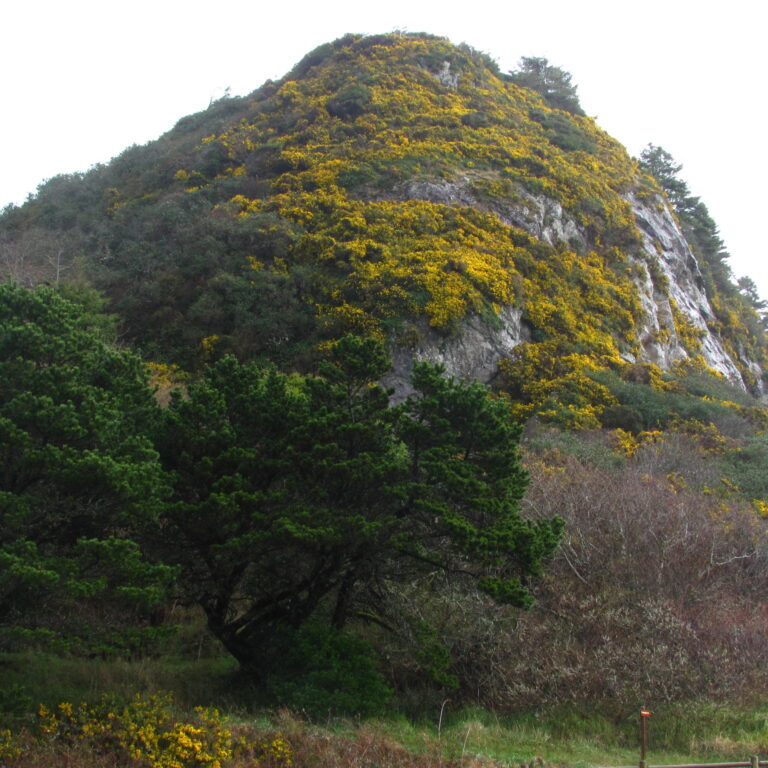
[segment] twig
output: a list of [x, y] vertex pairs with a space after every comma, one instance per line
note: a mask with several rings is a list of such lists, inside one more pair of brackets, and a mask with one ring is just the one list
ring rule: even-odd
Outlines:
[[440, 711], [438, 726], [438, 741], [441, 737], [441, 732], [443, 716], [444, 710], [446, 705], [451, 699], [445, 699], [442, 703]]
[[467, 743], [468, 739], [472, 726], [471, 722], [467, 729], [464, 740], [461, 753], [460, 761], [463, 762], [464, 757]]

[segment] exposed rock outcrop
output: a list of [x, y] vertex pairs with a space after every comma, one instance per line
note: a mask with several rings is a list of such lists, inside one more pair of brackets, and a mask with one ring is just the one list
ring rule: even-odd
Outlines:
[[[708, 323], [714, 320], [714, 313], [704, 290], [704, 283], [697, 261], [666, 202], [660, 196], [649, 200], [630, 194], [624, 198], [631, 208], [642, 242], [639, 251], [629, 257], [636, 267], [634, 280], [643, 310], [643, 322], [636, 327], [639, 355], [624, 354], [628, 362], [651, 362], [666, 370], [675, 362], [690, 356], [677, 329], [684, 323], [699, 341], [699, 352], [708, 366], [742, 388], [746, 386], [738, 367]], [[447, 337], [422, 324], [419, 341], [411, 346], [395, 346], [392, 350], [394, 370], [385, 383], [395, 388], [395, 399], [401, 399], [409, 393], [408, 376], [414, 359], [442, 363], [449, 374], [461, 379], [475, 378], [488, 384], [495, 376], [498, 362], [517, 345], [531, 338], [522, 318], [522, 311], [515, 307], [505, 307], [499, 315], [500, 327], [476, 317], [466, 320], [459, 335]], [[553, 199], [519, 190], [515, 200], [500, 198], [490, 201], [479, 197], [472, 186], [473, 178], [468, 175], [458, 181], [413, 179], [380, 196], [400, 200], [421, 200], [439, 204], [474, 207], [495, 214], [504, 224], [524, 230], [548, 245], [567, 243], [574, 249], [589, 249], [593, 246], [587, 231]], [[743, 359], [742, 363], [760, 379], [760, 365]]]
[[498, 368], [498, 361], [508, 355], [518, 344], [530, 340], [530, 333], [522, 321], [522, 310], [509, 305], [501, 310], [498, 323], [491, 323], [478, 316], [471, 317], [465, 321], [460, 333], [448, 336], [430, 328], [425, 321], [419, 325], [419, 341], [410, 345], [394, 345], [391, 350], [392, 370], [383, 381], [384, 385], [394, 389], [393, 400], [398, 403], [413, 392], [409, 379], [414, 360], [442, 364], [450, 375], [462, 380], [478, 380], [488, 384], [495, 376]]

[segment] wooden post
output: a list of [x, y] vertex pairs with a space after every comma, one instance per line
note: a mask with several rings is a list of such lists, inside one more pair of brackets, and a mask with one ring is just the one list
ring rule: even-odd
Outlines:
[[750, 757], [751, 768], [759, 768], [759, 756], [755, 755], [754, 755]]
[[644, 706], [640, 711], [640, 734], [641, 748], [639, 768], [647, 768], [646, 755], [647, 757], [648, 735], [648, 731], [647, 722], [652, 713]]

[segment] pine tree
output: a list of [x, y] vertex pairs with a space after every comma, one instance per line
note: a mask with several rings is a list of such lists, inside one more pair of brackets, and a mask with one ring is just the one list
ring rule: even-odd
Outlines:
[[517, 85], [537, 91], [542, 96], [549, 106], [583, 116], [585, 113], [581, 107], [577, 94], [577, 87], [571, 83], [572, 75], [559, 67], [549, 64], [548, 59], [541, 57], [521, 57], [519, 69], [509, 73], [510, 79]]

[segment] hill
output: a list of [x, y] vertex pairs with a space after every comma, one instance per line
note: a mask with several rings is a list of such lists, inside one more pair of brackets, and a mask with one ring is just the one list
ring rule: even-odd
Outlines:
[[0, 559], [0, 648], [44, 647], [81, 656], [219, 658], [228, 650], [250, 673], [249, 703], [270, 700], [316, 711], [376, 711], [394, 690], [404, 710], [438, 706], [447, 697], [504, 711], [597, 700], [619, 719], [629, 703], [727, 697], [763, 686], [768, 655], [768, 478], [768, 412], [762, 405], [768, 358], [760, 301], [748, 284], [734, 286], [715, 224], [679, 178], [672, 157], [653, 147], [638, 162], [582, 112], [568, 74], [540, 59], [524, 59], [518, 72], [503, 75], [488, 56], [428, 35], [347, 36], [314, 50], [282, 79], [183, 119], [167, 134], [84, 174], [52, 179], [29, 201], [0, 215], [0, 267], [17, 285], [0, 290], [0, 425], [6, 462]]
[[[573, 378], [592, 367], [620, 370], [631, 363], [651, 363], [666, 371], [682, 360], [719, 372], [740, 387], [760, 394], [766, 356], [765, 337], [751, 302], [731, 284], [720, 253], [709, 259], [693, 254], [659, 187], [618, 144], [577, 108], [561, 109], [550, 91], [523, 87], [536, 79], [502, 75], [487, 55], [425, 35], [366, 36], [350, 35], [312, 51], [279, 82], [268, 82], [246, 98], [224, 98], [197, 115], [184, 118], [159, 141], [129, 149], [109, 164], [79, 176], [54, 178], [25, 206], [5, 211], [1, 222], [6, 273], [23, 282], [83, 277], [104, 291], [122, 322], [124, 337], [157, 360], [192, 366], [226, 352], [306, 368], [319, 344], [351, 332], [388, 339], [397, 364], [391, 383], [402, 388], [413, 357], [444, 361], [450, 373], [490, 381], [504, 359], [507, 373], [533, 367], [541, 380], [556, 358]], [[592, 423], [601, 403], [585, 401], [573, 409], [575, 422]], [[528, 392], [529, 411], [543, 405]]]

